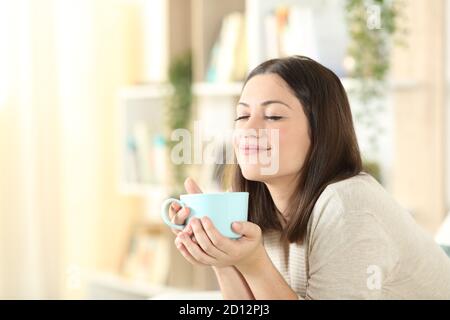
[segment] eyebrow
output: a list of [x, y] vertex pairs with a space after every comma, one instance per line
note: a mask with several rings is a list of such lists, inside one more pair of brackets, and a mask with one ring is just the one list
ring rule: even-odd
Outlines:
[[[266, 106], [272, 104], [281, 104], [291, 109], [292, 109], [289, 105], [279, 100], [268, 100], [263, 102], [259, 105], [264, 106]], [[246, 107], [250, 107], [248, 106], [250, 105], [244, 102], [238, 102], [238, 105], [242, 105]]]

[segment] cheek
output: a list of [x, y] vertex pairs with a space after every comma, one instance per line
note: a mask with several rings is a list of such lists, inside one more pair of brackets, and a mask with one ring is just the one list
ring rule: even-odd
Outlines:
[[280, 164], [281, 163], [290, 167], [294, 166], [297, 167], [301, 167], [303, 163], [310, 146], [310, 142], [308, 134], [305, 130], [280, 129], [279, 132]]

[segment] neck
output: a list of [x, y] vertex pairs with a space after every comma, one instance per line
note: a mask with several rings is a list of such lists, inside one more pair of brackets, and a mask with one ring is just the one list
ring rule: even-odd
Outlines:
[[278, 177], [266, 182], [265, 183], [270, 193], [275, 205], [284, 217], [284, 218], [288, 218], [287, 215], [287, 210], [292, 195], [295, 190], [297, 185], [298, 179], [297, 175], [291, 175], [287, 176]]

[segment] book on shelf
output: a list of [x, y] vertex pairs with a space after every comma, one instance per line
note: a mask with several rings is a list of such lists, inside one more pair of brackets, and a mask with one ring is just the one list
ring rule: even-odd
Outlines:
[[139, 122], [133, 125], [132, 133], [128, 135], [126, 143], [125, 168], [126, 181], [130, 183], [153, 184], [165, 184], [167, 171], [166, 168], [166, 143], [162, 135], [157, 133], [152, 134], [144, 122]]
[[314, 59], [319, 60], [319, 55], [317, 41], [317, 36], [315, 31], [313, 10], [311, 8], [299, 6], [279, 6], [264, 18], [264, 24], [265, 54], [267, 59], [276, 58], [298, 54], [307, 56]]
[[137, 146], [135, 140], [132, 136], [128, 136], [126, 140], [126, 146], [124, 163], [125, 177], [126, 182], [137, 182], [141, 180], [139, 176], [138, 167], [138, 163]]
[[332, 1], [328, 7], [321, 7], [311, 2], [303, 4], [287, 5], [277, 5], [262, 18], [262, 24], [261, 28], [263, 43], [261, 56], [263, 60], [284, 57], [294, 55], [302, 55], [307, 56], [321, 63], [332, 70], [340, 77], [345, 77], [347, 74], [347, 69], [344, 65], [349, 37], [345, 19], [345, 8], [341, 1]]
[[224, 17], [222, 23], [219, 35], [211, 50], [210, 57], [210, 61], [207, 70], [206, 78], [207, 82], [228, 82], [239, 81], [243, 79], [247, 71], [247, 51], [245, 25], [245, 16], [240, 12], [232, 12]]
[[264, 17], [265, 45], [266, 58], [269, 59], [276, 58], [280, 57], [280, 53], [278, 40], [277, 21], [276, 15], [271, 14]]
[[144, 182], [146, 183], [151, 182], [152, 178], [150, 169], [152, 166], [151, 160], [150, 149], [149, 132], [146, 125], [141, 122], [139, 122], [134, 125], [133, 130], [133, 135], [136, 147], [137, 162], [136, 160], [139, 183], [140, 182]]
[[123, 262], [121, 273], [128, 278], [133, 280], [160, 285], [166, 285], [170, 261], [170, 256], [169, 254], [171, 242], [167, 236], [163, 233], [157, 232], [150, 232], [144, 228], [137, 228], [131, 237], [128, 249]]

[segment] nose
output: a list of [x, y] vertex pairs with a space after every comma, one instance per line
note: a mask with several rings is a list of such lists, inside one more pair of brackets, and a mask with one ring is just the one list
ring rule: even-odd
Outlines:
[[239, 126], [235, 132], [236, 141], [240, 141], [243, 139], [249, 141], [258, 141], [263, 138], [266, 134], [266, 125], [264, 121], [263, 117], [257, 114], [252, 114], [249, 118]]
[[260, 116], [256, 114], [251, 114], [250, 116], [241, 127], [243, 129], [255, 129], [253, 130], [263, 129], [265, 128], [265, 124], [261, 116]]

